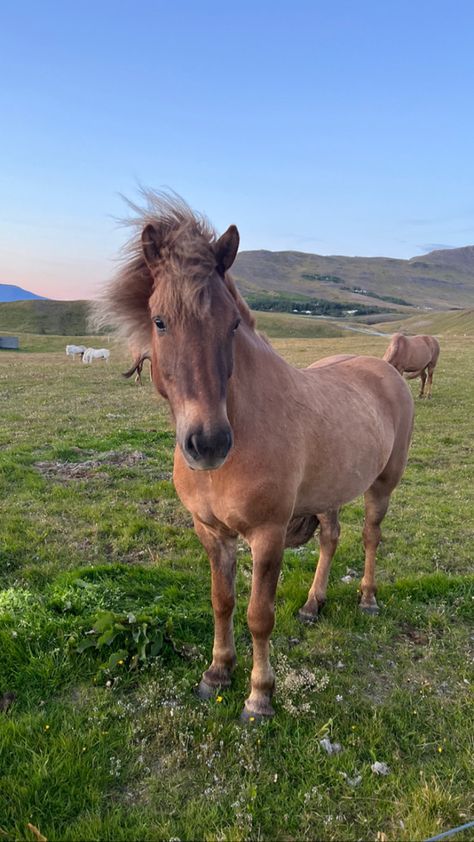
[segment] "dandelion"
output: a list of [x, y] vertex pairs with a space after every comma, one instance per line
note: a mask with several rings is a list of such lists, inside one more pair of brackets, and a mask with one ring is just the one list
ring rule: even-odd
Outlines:
[[221, 703], [223, 701], [223, 697], [219, 695], [216, 698], [216, 702], [219, 703]]
[[250, 716], [249, 719], [250, 722], [254, 722], [255, 721], [255, 717], [254, 716]]
[[124, 660], [122, 659], [121, 659], [117, 661], [118, 665], [122, 665], [124, 664]]
[[47, 724], [44, 726], [44, 730], [46, 731], [50, 730], [50, 726], [51, 725]]
[[443, 752], [443, 748], [442, 746], [438, 746], [438, 750], [437, 748], [438, 753], [442, 753]]

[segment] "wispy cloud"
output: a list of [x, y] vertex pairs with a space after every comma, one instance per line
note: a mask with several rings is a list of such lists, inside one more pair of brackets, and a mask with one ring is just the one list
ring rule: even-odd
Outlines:
[[431, 251], [437, 250], [441, 250], [455, 248], [457, 247], [450, 244], [440, 243], [427, 243], [423, 244], [419, 244], [415, 247], [422, 253], [427, 253]]

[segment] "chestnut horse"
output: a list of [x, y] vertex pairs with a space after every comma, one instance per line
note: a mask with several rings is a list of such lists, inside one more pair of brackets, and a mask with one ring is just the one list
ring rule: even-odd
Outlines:
[[420, 398], [424, 397], [425, 384], [428, 379], [426, 398], [432, 398], [432, 387], [433, 373], [437, 363], [440, 351], [440, 346], [438, 341], [435, 337], [427, 335], [406, 336], [400, 333], [396, 333], [392, 337], [383, 359], [397, 369], [401, 375], [405, 374], [408, 380], [420, 376], [421, 380]]
[[330, 566], [339, 538], [339, 507], [364, 493], [365, 497], [365, 569], [361, 584], [360, 607], [370, 613], [376, 613], [375, 555], [381, 536], [380, 524], [405, 467], [413, 423], [413, 401], [406, 383], [394, 368], [378, 358], [347, 355], [332, 356], [300, 371], [287, 363], [255, 329], [254, 319], [228, 273], [239, 247], [239, 232], [233, 224], [219, 239], [206, 220], [198, 216], [178, 197], [149, 193], [149, 207], [134, 220], [138, 230], [129, 247], [128, 257], [117, 277], [105, 288], [99, 308], [99, 322], [114, 326], [143, 348], [151, 348], [153, 381], [159, 393], [169, 401], [176, 430], [174, 481], [178, 494], [194, 518], [194, 527], [210, 558], [215, 629], [212, 663], [203, 675], [198, 691], [201, 698], [209, 698], [218, 688], [229, 686], [236, 659], [233, 630], [237, 536], [243, 536], [250, 546], [253, 559], [252, 585], [247, 617], [253, 641], [253, 665], [250, 692], [241, 717], [252, 720], [273, 715], [274, 674], [269, 659], [269, 640], [274, 624], [275, 594], [285, 546], [295, 546], [307, 542], [320, 524], [320, 554], [314, 579], [299, 617], [312, 623], [325, 601]]
[[135, 359], [133, 364], [131, 368], [121, 375], [125, 378], [131, 378], [135, 373], [135, 383], [139, 383], [141, 387], [143, 384], [141, 376], [143, 369], [144, 364], [147, 359], [150, 363], [150, 367], [149, 371], [150, 379], [151, 383], [153, 379], [152, 377], [151, 358], [149, 353], [145, 352]]

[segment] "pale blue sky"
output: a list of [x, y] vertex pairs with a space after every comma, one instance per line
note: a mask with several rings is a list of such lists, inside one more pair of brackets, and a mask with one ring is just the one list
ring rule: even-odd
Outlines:
[[112, 220], [124, 212], [119, 192], [136, 199], [137, 184], [175, 189], [195, 208], [205, 212], [220, 231], [235, 222], [240, 229], [243, 249], [292, 249], [330, 254], [412, 256], [439, 246], [474, 244], [474, 4], [465, 0], [397, 0], [253, 2], [99, 0], [2, 2], [0, 30], [0, 158], [2, 162], [0, 188], [0, 282], [16, 283], [34, 291], [61, 298], [89, 297], [114, 268], [113, 260], [125, 235]]

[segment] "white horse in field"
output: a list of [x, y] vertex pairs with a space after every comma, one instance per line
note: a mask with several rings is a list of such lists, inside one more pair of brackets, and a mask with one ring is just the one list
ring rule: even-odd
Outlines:
[[83, 357], [83, 364], [91, 364], [94, 359], [104, 359], [108, 363], [110, 355], [110, 351], [104, 348], [100, 349], [89, 348], [85, 350]]
[[66, 347], [66, 356], [72, 356], [74, 360], [76, 356], [84, 357], [83, 356], [86, 350], [86, 347], [82, 345], [78, 345], [68, 344]]

